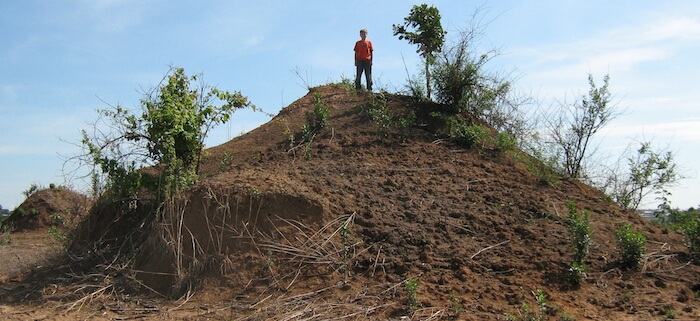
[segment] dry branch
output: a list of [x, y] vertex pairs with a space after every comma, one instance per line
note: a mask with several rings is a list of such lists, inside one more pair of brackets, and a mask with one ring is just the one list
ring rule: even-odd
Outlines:
[[470, 259], [472, 259], [484, 251], [503, 245], [509, 242], [510, 242], [510, 240], [506, 240], [497, 244], [486, 247], [480, 250], [471, 256]]

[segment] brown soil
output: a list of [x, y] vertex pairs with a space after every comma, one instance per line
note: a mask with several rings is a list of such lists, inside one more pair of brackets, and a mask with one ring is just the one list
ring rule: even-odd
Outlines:
[[59, 187], [39, 190], [29, 196], [18, 208], [13, 211], [9, 217], [2, 222], [2, 229], [18, 232], [29, 231], [34, 231], [42, 229], [47, 229], [54, 226], [58, 229], [63, 230], [67, 228], [74, 227], [78, 219], [86, 214], [91, 205], [91, 201], [86, 197], [67, 188]]
[[[537, 312], [534, 293], [543, 289], [548, 301], [542, 320], [625, 320], [700, 319], [700, 267], [690, 263], [682, 235], [647, 222], [632, 212], [624, 212], [595, 189], [576, 181], [561, 180], [552, 187], [543, 183], [512, 157], [487, 149], [465, 149], [436, 138], [419, 127], [409, 131], [407, 141], [400, 142], [395, 131], [383, 139], [363, 112], [369, 96], [346, 91], [343, 87], [323, 86], [292, 104], [268, 123], [236, 139], [208, 150], [201, 169], [204, 179], [186, 197], [165, 205], [159, 220], [133, 219], [143, 206], [136, 204], [127, 215], [110, 215], [118, 210], [96, 208], [77, 235], [90, 235], [96, 244], [134, 255], [128, 268], [119, 265], [125, 261], [67, 257], [11, 278], [0, 285], [0, 312], [7, 320], [175, 320], [507, 320], [524, 320], [525, 304]], [[574, 253], [566, 222], [568, 201], [590, 213], [593, 245], [585, 261], [587, 277], [578, 289], [567, 286], [564, 275]], [[620, 270], [614, 230], [626, 222], [649, 239], [641, 269], [632, 271]], [[331, 108], [329, 124], [309, 146], [290, 143], [290, 133], [299, 133], [316, 94]], [[390, 109], [397, 112], [412, 104], [408, 97], [387, 95]], [[109, 242], [139, 232], [138, 242]], [[405, 285], [409, 280], [418, 280], [414, 297]], [[90, 253], [106, 253], [96, 246]]]

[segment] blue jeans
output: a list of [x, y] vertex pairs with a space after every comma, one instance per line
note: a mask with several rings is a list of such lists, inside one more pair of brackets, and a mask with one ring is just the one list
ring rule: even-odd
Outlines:
[[361, 76], [364, 71], [367, 87], [368, 92], [372, 90], [372, 78], [371, 80], [372, 61], [370, 60], [368, 61], [356, 59], [355, 63], [356, 65], [356, 73], [355, 84], [356, 90], [361, 90]]

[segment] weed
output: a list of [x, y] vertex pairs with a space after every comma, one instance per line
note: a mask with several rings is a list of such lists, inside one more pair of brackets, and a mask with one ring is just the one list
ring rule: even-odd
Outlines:
[[574, 321], [576, 320], [574, 316], [564, 311], [562, 311], [560, 316], [558, 320], [561, 321]]
[[567, 281], [570, 286], [576, 287], [580, 286], [581, 282], [586, 279], [587, 275], [586, 274], [586, 270], [585, 266], [577, 263], [572, 263], [569, 268], [567, 272]]
[[49, 227], [48, 232], [51, 237], [55, 239], [60, 241], [64, 241], [66, 239], [66, 235], [61, 232], [58, 228], [56, 225]]
[[31, 184], [29, 188], [21, 193], [23, 194], [27, 198], [32, 195], [39, 190], [39, 186], [36, 184]]
[[399, 140], [404, 143], [408, 137], [408, 130], [412, 127], [416, 125], [416, 121], [417, 117], [414, 111], [409, 111], [406, 115], [400, 116], [398, 120], [399, 130]]
[[224, 151], [220, 164], [220, 169], [222, 172], [233, 165], [233, 155], [232, 153], [228, 151]]
[[568, 222], [571, 236], [573, 241], [575, 250], [574, 259], [574, 264], [577, 265], [582, 266], [583, 261], [588, 254], [591, 241], [591, 230], [588, 211], [584, 211], [582, 216], [578, 211], [574, 202], [568, 202], [569, 218]]
[[341, 79], [340, 82], [336, 83], [338, 85], [344, 88], [349, 92], [355, 92], [355, 88], [354, 81], [348, 77], [341, 75]]
[[539, 289], [531, 293], [535, 298], [538, 307], [539, 319], [540, 320], [545, 320], [548, 307], [547, 302], [547, 298], [545, 293], [544, 290]]
[[659, 312], [663, 317], [664, 315], [664, 320], [675, 319], [676, 317], [676, 312], [673, 306], [667, 305], [661, 308]]
[[247, 186], [248, 190], [251, 196], [251, 197], [258, 198], [261, 196], [261, 192], [257, 187], [253, 186]]
[[387, 107], [387, 101], [385, 96], [382, 92], [377, 94], [371, 94], [369, 97], [369, 105], [368, 114], [371, 120], [379, 126], [377, 133], [380, 137], [382, 141], [388, 138], [389, 133], [393, 124], [393, 116]]
[[290, 129], [288, 120], [283, 118], [280, 118], [275, 120], [275, 122], [279, 123], [284, 126], [284, 130], [283, 133], [287, 138], [289, 142], [289, 146], [290, 150], [294, 148], [295, 146], [295, 140], [296, 140], [294, 132]]
[[460, 316], [464, 308], [461, 304], [458, 303], [458, 299], [454, 292], [450, 294], [450, 309], [449, 309], [452, 314], [452, 317], [456, 319]]
[[310, 112], [306, 112], [306, 122], [302, 128], [302, 134], [305, 142], [309, 142], [313, 140], [313, 138], [318, 131], [326, 127], [328, 124], [330, 107], [322, 102], [320, 93], [314, 93], [314, 109]]
[[529, 304], [523, 303], [516, 313], [508, 312], [505, 315], [507, 320], [512, 321], [536, 321], [538, 320], [536, 315], [531, 309]]
[[55, 212], [50, 215], [50, 217], [51, 221], [56, 224], [58, 225], [62, 225], [66, 222], [65, 221], [62, 216], [57, 212]]
[[547, 303], [547, 299], [546, 294], [543, 290], [539, 289], [531, 292], [535, 299], [537, 306], [537, 312], [533, 311], [528, 303], [523, 303], [517, 313], [506, 313], [506, 319], [512, 321], [545, 321], [547, 318], [547, 311], [549, 307]]
[[634, 269], [638, 268], [645, 252], [646, 240], [643, 234], [633, 231], [629, 224], [625, 224], [615, 231], [616, 238], [619, 248], [621, 257], [620, 264], [624, 269]]
[[418, 296], [417, 291], [419, 284], [419, 280], [414, 278], [405, 281], [404, 286], [406, 291], [407, 297], [407, 302], [410, 308], [414, 310], [420, 307], [420, 302]]

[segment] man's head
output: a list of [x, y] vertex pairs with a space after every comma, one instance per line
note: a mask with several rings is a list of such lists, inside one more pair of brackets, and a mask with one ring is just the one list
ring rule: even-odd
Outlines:
[[361, 36], [362, 40], [365, 40], [368, 32], [367, 29], [361, 29], [359, 33], [360, 33], [360, 38]]

